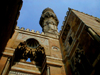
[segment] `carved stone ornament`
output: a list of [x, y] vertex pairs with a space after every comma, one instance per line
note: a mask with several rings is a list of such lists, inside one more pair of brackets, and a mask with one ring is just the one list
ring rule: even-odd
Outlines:
[[81, 62], [82, 58], [83, 54], [84, 56], [84, 52], [82, 48], [81, 51], [78, 47], [76, 51], [75, 50], [74, 60], [73, 58], [74, 63], [74, 65], [73, 63], [75, 75], [78, 75], [78, 72], [77, 67], [79, 67], [82, 61]]
[[49, 21], [46, 21], [46, 25], [53, 24], [51, 25], [56, 25], [56, 23], [51, 20], [47, 20]]
[[55, 19], [57, 26], [59, 22], [56, 15], [55, 14], [52, 9], [48, 8], [46, 8], [43, 12], [40, 19], [40, 22], [39, 22], [42, 28], [44, 26], [43, 23], [45, 19], [46, 18], [50, 18], [51, 16], [54, 20]]
[[40, 62], [41, 62], [43, 57], [45, 54], [44, 48], [40, 45], [36, 48], [32, 48], [28, 47], [26, 41], [25, 42], [21, 42], [18, 46], [15, 52], [15, 61], [19, 61], [23, 59], [24, 60], [26, 61], [29, 57], [31, 61]]

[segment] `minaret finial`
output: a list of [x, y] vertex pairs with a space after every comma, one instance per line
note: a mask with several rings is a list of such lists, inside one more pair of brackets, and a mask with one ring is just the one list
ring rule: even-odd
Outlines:
[[47, 8], [43, 10], [40, 20], [40, 22], [39, 22], [42, 28], [43, 28], [43, 32], [49, 34], [58, 34], [58, 28], [57, 27], [59, 22], [54, 12], [51, 8]]

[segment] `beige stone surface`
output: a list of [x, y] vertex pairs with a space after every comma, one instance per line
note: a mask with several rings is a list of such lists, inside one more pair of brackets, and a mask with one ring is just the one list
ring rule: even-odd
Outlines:
[[22, 72], [29, 73], [32, 74], [30, 73], [37, 74], [41, 74], [41, 68], [33, 64], [30, 64], [21, 62], [17, 62], [16, 64], [11, 67], [11, 70], [17, 71], [21, 72], [20, 71]]
[[1, 75], [5, 66], [7, 61], [7, 57], [2, 56], [0, 60], [0, 75]]
[[88, 26], [92, 28], [99, 36], [100, 34], [100, 22], [96, 21], [97, 19], [100, 20], [100, 19], [97, 18], [84, 13], [82, 13], [78, 11], [72, 10], [84, 23]]
[[62, 75], [61, 68], [62, 67], [58, 67], [50, 66], [50, 74], [53, 75]]
[[[59, 44], [59, 40], [51, 39], [49, 39], [49, 44], [51, 45], [49, 45], [51, 53], [51, 56], [57, 58], [62, 58], [61, 53], [60, 45]], [[54, 47], [58, 47], [58, 50], [54, 50], [52, 47], [54, 46]]]

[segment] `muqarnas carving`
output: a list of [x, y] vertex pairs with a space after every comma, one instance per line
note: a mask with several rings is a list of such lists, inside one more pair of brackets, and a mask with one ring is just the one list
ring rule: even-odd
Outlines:
[[15, 57], [14, 61], [26, 61], [29, 57], [32, 63], [33, 61], [40, 65], [41, 65], [41, 64], [43, 61], [45, 57], [45, 52], [44, 47], [43, 47], [38, 43], [39, 42], [34, 39], [30, 39], [26, 41], [20, 43], [16, 49], [15, 53]]

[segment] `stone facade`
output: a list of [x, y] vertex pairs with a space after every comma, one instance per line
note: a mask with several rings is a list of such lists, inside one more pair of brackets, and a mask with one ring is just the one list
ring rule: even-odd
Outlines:
[[[40, 20], [40, 25], [42, 28], [43, 32], [41, 33], [38, 32], [40, 31], [36, 31], [27, 29], [26, 30], [22, 27], [23, 28], [16, 27], [13, 35], [9, 40], [5, 48], [0, 57], [0, 75], [95, 75], [100, 74], [98, 69], [100, 66], [99, 64], [100, 60], [100, 30], [99, 32], [100, 26], [100, 19], [97, 18], [69, 8], [69, 10], [66, 14], [68, 15], [66, 17], [65, 15], [65, 20], [63, 23], [62, 29], [59, 34], [58, 32], [58, 28], [57, 27], [59, 22], [53, 10], [49, 8], [45, 8], [47, 9], [43, 10]], [[30, 62], [27, 62], [27, 59], [30, 58]]]
[[[61, 49], [63, 57], [63, 61], [65, 65], [66, 74], [69, 75], [96, 75], [100, 74], [99, 71], [98, 67], [100, 67], [99, 63], [100, 61], [99, 57], [100, 53], [100, 29], [99, 31], [100, 27], [100, 21], [99, 21], [100, 19], [97, 18], [83, 13], [84, 12], [75, 11], [77, 10], [71, 9], [69, 7], [69, 11], [67, 13], [67, 17], [65, 17], [65, 22], [64, 20], [63, 25], [60, 35], [60, 39]], [[97, 20], [98, 19], [98, 22]]]
[[[2, 56], [0, 63], [4, 62], [4, 63], [0, 65], [4, 67], [1, 70], [1, 74], [4, 75], [8, 74], [9, 75], [14, 75], [12, 74], [19, 75], [50, 75], [65, 75], [64, 66], [63, 62], [62, 61], [61, 51], [59, 41], [59, 36], [57, 26], [58, 25], [58, 21], [56, 16], [53, 11], [52, 9], [48, 8], [47, 8], [42, 12], [46, 13], [41, 15], [48, 16], [50, 16], [46, 18], [48, 19], [42, 19], [42, 21], [41, 22], [41, 17], [40, 19], [41, 23], [43, 21], [41, 27], [43, 27], [43, 32], [41, 33], [38, 32], [40, 31], [36, 31], [36, 32], [33, 30], [30, 31], [29, 29], [24, 30], [24, 28], [19, 29], [19, 27], [16, 27], [15, 31], [12, 37], [8, 42]], [[45, 30], [44, 26], [45, 22], [48, 22], [47, 27]], [[29, 58], [30, 58], [30, 62], [25, 61]], [[56, 30], [55, 34], [53, 34], [53, 31]], [[54, 30], [50, 30], [49, 29], [53, 28]], [[47, 12], [51, 14], [46, 14]], [[55, 29], [54, 29], [55, 26], [57, 28]], [[50, 35], [48, 33], [49, 31]], [[55, 15], [55, 16], [51, 16], [54, 15]], [[47, 30], [48, 27], [48, 31]]]

